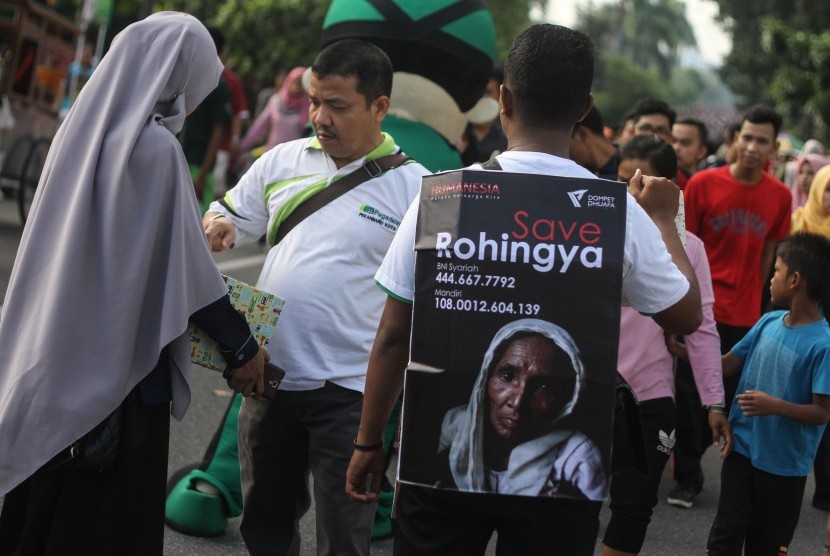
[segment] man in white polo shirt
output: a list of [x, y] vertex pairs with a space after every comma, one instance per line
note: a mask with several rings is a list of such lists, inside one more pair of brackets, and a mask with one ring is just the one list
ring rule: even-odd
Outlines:
[[[316, 136], [279, 145], [258, 160], [221, 202], [213, 203], [203, 222], [213, 250], [221, 250], [266, 236], [271, 246], [257, 286], [285, 299], [285, 306], [269, 349], [272, 361], [287, 371], [274, 402], [245, 399], [239, 415], [239, 444], [245, 510], [240, 530], [250, 554], [299, 554], [299, 520], [309, 507], [308, 471], [314, 476], [318, 555], [368, 555], [374, 507], [349, 501], [342, 487], [359, 422], [368, 357], [385, 298], [372, 279], [408, 206], [417, 195], [421, 177], [429, 171], [412, 161], [388, 169], [377, 164], [400, 150], [390, 135], [381, 132], [381, 123], [389, 107], [392, 78], [391, 62], [379, 48], [359, 40], [342, 40], [321, 51], [312, 66], [310, 120]], [[295, 209], [318, 192], [347, 183], [354, 171], [365, 180], [307, 216], [282, 239], [280, 229]]]
[[[399, 486], [395, 554], [401, 556], [424, 554], [483, 554], [494, 529], [498, 534], [498, 553], [532, 555], [552, 554], [591, 555], [594, 551], [601, 501], [560, 498], [526, 498], [440, 490], [404, 484]], [[507, 58], [500, 100], [502, 126], [508, 138], [508, 149], [494, 159], [503, 171], [593, 179], [592, 174], [567, 158], [574, 123], [586, 115], [594, 102], [590, 93], [593, 71], [594, 50], [589, 38], [581, 33], [555, 25], [532, 25], [516, 39]], [[679, 194], [676, 185], [662, 178], [644, 178], [638, 171], [631, 184], [634, 196], [627, 204], [623, 278], [623, 293], [635, 309], [650, 315], [667, 330], [683, 334], [694, 332], [703, 318], [697, 281], [674, 224]], [[362, 419], [347, 477], [346, 490], [353, 500], [370, 502], [376, 499], [385, 462], [381, 451], [373, 450], [403, 383], [408, 356], [415, 274], [414, 245], [418, 206], [417, 200], [409, 209], [375, 279], [388, 295], [369, 362]]]

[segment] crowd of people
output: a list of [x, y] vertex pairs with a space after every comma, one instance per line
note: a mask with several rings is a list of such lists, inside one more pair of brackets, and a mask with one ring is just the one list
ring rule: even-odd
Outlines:
[[[416, 228], [432, 214], [418, 208], [422, 176], [467, 165], [475, 170], [543, 175], [575, 180], [606, 179], [628, 184], [617, 373], [636, 398], [643, 465], [622, 465], [606, 476], [602, 451], [566, 417], [581, 403], [579, 392], [588, 372], [569, 332], [543, 319], [520, 319], [500, 327], [486, 353], [467, 403], [450, 409], [441, 425], [440, 456], [447, 466], [438, 488], [402, 483], [395, 489], [394, 554], [483, 554], [495, 531], [498, 555], [594, 554], [601, 506], [607, 498], [612, 515], [601, 539], [603, 555], [638, 554], [643, 547], [665, 467], [672, 459], [675, 484], [666, 503], [688, 510], [704, 487], [701, 457], [714, 444], [723, 460], [718, 510], [705, 545], [709, 555], [785, 555], [797, 525], [808, 474], [815, 470], [814, 507], [830, 508], [830, 325], [830, 159], [815, 141], [790, 165], [773, 166], [783, 118], [767, 105], [752, 106], [728, 130], [726, 151], [715, 153], [705, 124], [654, 98], [634, 105], [616, 136], [610, 137], [591, 93], [596, 53], [587, 35], [558, 25], [535, 24], [516, 37], [502, 69], [480, 75], [478, 93], [492, 102], [470, 101], [466, 126], [454, 126], [455, 142], [440, 122], [428, 131], [459, 160], [453, 168], [414, 160], [406, 142], [387, 130], [410, 116], [396, 102], [400, 82], [383, 44], [344, 35], [326, 43], [309, 67], [296, 67], [263, 96], [264, 107], [247, 130], [248, 106], [239, 77], [223, 65], [228, 52], [223, 35], [185, 14], [162, 11], [119, 33], [73, 105], [55, 138], [17, 255], [0, 324], [0, 554], [163, 554], [169, 415], [182, 419], [190, 400], [189, 321], [215, 338], [228, 362], [227, 384], [240, 395], [230, 434], [240, 456], [229, 460], [244, 502], [240, 531], [250, 554], [299, 554], [299, 521], [315, 500], [318, 555], [368, 555], [389, 460], [409, 355], [416, 282]], [[257, 345], [229, 298], [210, 254], [264, 238], [269, 250], [256, 286], [287, 300], [268, 350]], [[568, 360], [572, 395], [555, 403], [544, 387], [531, 399], [523, 381], [547, 375], [555, 356]], [[544, 416], [545, 429], [517, 439], [515, 419], [490, 420], [494, 408]], [[269, 359], [287, 372], [274, 400], [262, 399], [264, 366]], [[219, 493], [192, 482], [195, 497]], [[98, 445], [117, 456], [98, 457]], [[677, 213], [686, 214], [679, 234]]]

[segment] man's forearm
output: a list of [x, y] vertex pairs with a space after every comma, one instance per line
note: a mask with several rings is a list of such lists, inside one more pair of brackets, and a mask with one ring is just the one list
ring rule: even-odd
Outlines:
[[665, 246], [673, 262], [687, 280], [689, 288], [685, 295], [672, 308], [671, 314], [664, 312], [654, 316], [655, 321], [666, 330], [670, 332], [685, 335], [691, 334], [698, 329], [703, 319], [699, 286], [694, 268], [679, 237], [673, 220], [667, 220], [663, 221], [653, 220], [661, 234]]

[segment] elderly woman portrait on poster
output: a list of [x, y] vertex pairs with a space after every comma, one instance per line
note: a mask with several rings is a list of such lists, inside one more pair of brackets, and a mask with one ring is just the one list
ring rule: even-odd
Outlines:
[[601, 453], [592, 440], [578, 431], [558, 428], [556, 423], [573, 412], [584, 384], [585, 373], [579, 350], [570, 335], [559, 326], [537, 319], [523, 319], [505, 325], [494, 336], [487, 351], [467, 405], [453, 408], [444, 416], [439, 444], [439, 455], [448, 461], [448, 473], [434, 486], [459, 490], [518, 495], [578, 498], [601, 500], [606, 496], [607, 480], [603, 469]]

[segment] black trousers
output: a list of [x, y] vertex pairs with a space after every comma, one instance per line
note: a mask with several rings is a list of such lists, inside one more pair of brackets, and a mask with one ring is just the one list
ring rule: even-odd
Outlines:
[[423, 487], [401, 484], [398, 492], [396, 531], [394, 549], [395, 556], [482, 556], [494, 531], [498, 533], [496, 556], [547, 556], [558, 554], [573, 556], [593, 556], [599, 524], [598, 518], [601, 502], [595, 501], [498, 495], [439, 490]]
[[789, 477], [767, 473], [753, 467], [749, 459], [733, 451], [723, 463], [721, 474], [721, 489], [716, 516], [709, 534], [707, 546], [708, 556], [740, 556], [742, 547], [745, 556], [777, 556], [789, 546], [798, 522], [807, 477]]
[[123, 402], [123, 427], [115, 469], [102, 473], [77, 468], [68, 458], [68, 450], [64, 450], [24, 482], [6, 495], [0, 517], [0, 555], [28, 556], [65, 554], [159, 556], [163, 553], [164, 527], [170, 408], [169, 404], [143, 405], [137, 386]]
[[647, 452], [649, 471], [647, 475], [634, 468], [627, 469], [613, 476], [610, 485], [610, 504], [611, 516], [603, 540], [604, 545], [623, 552], [639, 553], [646, 537], [646, 533], [652, 513], [658, 499], [658, 491], [662, 474], [675, 442], [675, 408], [673, 398], [665, 397], [640, 402], [640, 411], [643, 429], [643, 436]]
[[[702, 406], [690, 365], [679, 360], [675, 377], [676, 395], [677, 440], [675, 450], [674, 478], [678, 485], [690, 486], [699, 492], [702, 488], [704, 479], [700, 462], [706, 449], [713, 443], [706, 410]], [[722, 355], [728, 352], [748, 333], [749, 328], [732, 326], [718, 323], [717, 327], [720, 338]], [[728, 414], [735, 396], [740, 375], [724, 380], [725, 400]]]
[[314, 494], [317, 530], [317, 554], [328, 556], [368, 556], [375, 506], [351, 501], [345, 494], [345, 476], [353, 451], [361, 414], [363, 397], [362, 393], [327, 382], [323, 388], [306, 391], [278, 391], [274, 401], [245, 399], [239, 414], [239, 446], [244, 509], [240, 530], [248, 551], [255, 556], [287, 556], [300, 554], [299, 520], [310, 508], [309, 473], [314, 477]]

